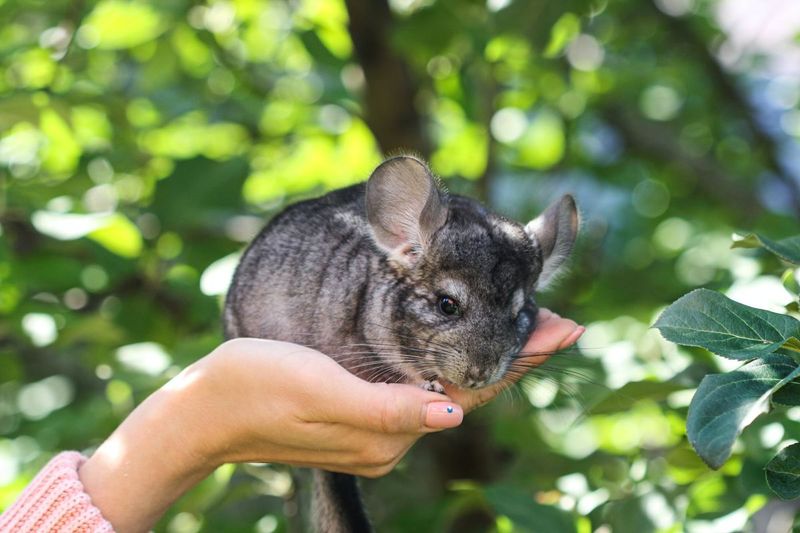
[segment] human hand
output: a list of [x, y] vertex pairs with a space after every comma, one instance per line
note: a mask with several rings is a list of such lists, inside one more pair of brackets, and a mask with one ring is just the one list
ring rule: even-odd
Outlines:
[[369, 383], [354, 376], [324, 354], [293, 344], [257, 339], [237, 339], [226, 343], [189, 367], [139, 405], [78, 471], [86, 492], [119, 533], [147, 531], [179, 496], [225, 462], [279, 462], [376, 477], [389, 472], [417, 439], [426, 433], [460, 425], [463, 415], [461, 408], [444, 396], [410, 385]]
[[220, 425], [210, 439], [205, 453], [215, 465], [230, 462], [277, 462], [367, 476], [383, 475], [389, 471], [422, 434], [460, 425], [463, 415], [461, 409], [446, 397], [411, 385], [370, 383], [354, 376], [326, 355], [311, 349], [288, 343], [256, 339], [237, 339], [226, 343], [208, 357], [187, 370], [169, 387], [179, 387], [198, 379], [203, 385], [199, 395], [214, 404], [213, 411], [219, 413]]
[[511, 386], [522, 377], [526, 371], [543, 364], [552, 354], [575, 344], [585, 331], [584, 327], [569, 319], [565, 319], [545, 308], [539, 310], [536, 328], [504, 379], [494, 385], [477, 390], [463, 389], [448, 383], [444, 384], [445, 390], [448, 396], [462, 407], [465, 414], [489, 402], [503, 390]]
[[[88, 494], [119, 533], [148, 530], [179, 496], [224, 462], [279, 462], [376, 477], [390, 471], [419, 437], [427, 433], [459, 425], [465, 412], [485, 403], [520, 376], [518, 367], [507, 381], [475, 392], [446, 386], [450, 398], [409, 385], [368, 383], [352, 375], [324, 354], [293, 344], [257, 339], [238, 339], [225, 343], [209, 355], [196, 362], [142, 403], [80, 469], [79, 475]], [[518, 358], [519, 364], [533, 366], [543, 363], [551, 352], [572, 345], [583, 332], [583, 327], [542, 309], [538, 326], [522, 353], [542, 354]]]
[[[350, 374], [326, 355], [294, 344], [254, 339], [239, 339], [229, 342], [186, 372], [173, 386], [180, 387], [183, 380], [190, 382], [196, 374], [203, 377], [205, 394], [225, 416], [223, 424], [214, 434], [225, 442], [217, 442], [208, 449], [207, 455], [219, 464], [226, 462], [279, 462], [369, 476], [383, 475], [392, 469], [416, 440], [425, 433], [459, 425], [464, 413], [492, 400], [504, 387], [512, 385], [527, 370], [544, 363], [551, 354], [574, 344], [586, 329], [546, 309], [540, 309], [537, 326], [505, 380], [493, 386], [473, 391], [446, 386], [449, 398], [408, 385], [368, 383]], [[264, 394], [265, 380], [269, 376], [269, 396]], [[239, 394], [231, 394], [234, 386]]]

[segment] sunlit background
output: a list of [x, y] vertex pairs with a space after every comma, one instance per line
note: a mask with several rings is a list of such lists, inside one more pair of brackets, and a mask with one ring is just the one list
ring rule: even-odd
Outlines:
[[[686, 408], [701, 377], [725, 364], [704, 352], [679, 349], [648, 328], [661, 308], [694, 287], [707, 286], [751, 305], [780, 311], [792, 298], [775, 276], [776, 260], [729, 247], [732, 233], [756, 229], [778, 239], [800, 230], [800, 5], [794, 0], [535, 0], [327, 0], [131, 1], [0, 0], [0, 510], [10, 504], [41, 466], [60, 449], [91, 451], [145, 396], [221, 341], [220, 306], [240, 251], [269, 218], [290, 202], [365, 179], [384, 154], [412, 151], [426, 157], [451, 191], [480, 197], [498, 211], [525, 222], [565, 191], [577, 195], [584, 217], [580, 245], [569, 276], [541, 302], [589, 326], [579, 350], [557, 357], [529, 383], [472, 416], [463, 434], [425, 439], [391, 475], [363, 486], [378, 531], [729, 532], [781, 517], [764, 482], [762, 466], [787, 441], [800, 439], [799, 408], [763, 417], [746, 433], [721, 471], [713, 472], [693, 453], [684, 436]], [[159, 524], [157, 531], [303, 531], [307, 520], [308, 479], [279, 465], [224, 466], [178, 503]]]

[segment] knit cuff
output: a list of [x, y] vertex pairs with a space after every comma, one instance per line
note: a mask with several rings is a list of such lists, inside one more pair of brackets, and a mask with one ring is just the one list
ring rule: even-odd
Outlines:
[[0, 517], [0, 532], [55, 531], [61, 533], [75, 532], [86, 533], [113, 533], [113, 526], [104, 519], [99, 509], [92, 505], [89, 495], [85, 492], [77, 471], [87, 459], [77, 452], [63, 452], [54, 457], [35, 477], [15, 502]]

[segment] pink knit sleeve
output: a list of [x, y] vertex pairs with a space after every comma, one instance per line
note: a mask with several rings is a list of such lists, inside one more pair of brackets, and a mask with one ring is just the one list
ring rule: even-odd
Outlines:
[[5, 533], [17, 532], [22, 533], [42, 531], [64, 533], [112, 533], [113, 529], [110, 523], [104, 519], [99, 509], [92, 505], [89, 495], [85, 492], [77, 471], [87, 458], [76, 452], [63, 452], [52, 459], [35, 477], [15, 502], [0, 517], [0, 532]]

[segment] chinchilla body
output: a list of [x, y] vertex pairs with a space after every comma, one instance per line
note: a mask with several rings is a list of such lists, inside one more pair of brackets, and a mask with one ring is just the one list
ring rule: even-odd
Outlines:
[[[525, 226], [492, 213], [472, 199], [443, 193], [425, 164], [414, 157], [395, 157], [379, 166], [366, 183], [335, 191], [320, 198], [295, 204], [276, 216], [254, 240], [242, 258], [229, 291], [224, 316], [226, 337], [265, 337], [305, 345], [328, 354], [353, 373], [369, 381], [414, 383], [433, 390], [441, 390], [440, 380], [467, 388], [480, 388], [501, 380], [534, 328], [537, 310], [533, 291], [550, 281], [571, 251], [579, 223], [574, 201], [567, 195]], [[324, 532], [369, 532], [369, 525], [359, 501], [355, 477], [322, 472], [315, 475], [314, 519], [317, 529]]]
[[[396, 312], [385, 313], [397, 305], [403, 296], [397, 288], [389, 266], [382, 259], [370, 237], [364, 210], [364, 184], [336, 191], [321, 198], [292, 205], [275, 218], [256, 238], [241, 260], [227, 301], [225, 326], [227, 337], [260, 337], [292, 342], [312, 347], [336, 359], [356, 351], [360, 355], [342, 362], [364, 378], [368, 377], [364, 371], [359, 373], [355, 367], [366, 367], [366, 361], [378, 355], [365, 349], [369, 341], [389, 342], [389, 325]], [[400, 381], [401, 375], [383, 376], [385, 381]]]

